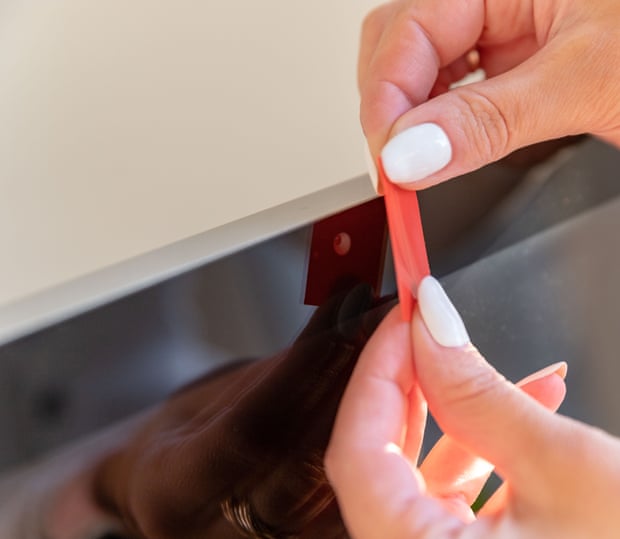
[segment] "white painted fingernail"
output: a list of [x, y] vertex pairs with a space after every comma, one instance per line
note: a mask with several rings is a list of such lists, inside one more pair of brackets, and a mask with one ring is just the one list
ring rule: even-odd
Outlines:
[[368, 173], [371, 181], [374, 188], [375, 192], [379, 193], [379, 186], [378, 173], [376, 165], [369, 148], [367, 144], [364, 144], [365, 156]]
[[568, 366], [566, 362], [558, 362], [542, 369], [524, 378], [515, 384], [519, 387], [522, 387], [530, 383], [544, 378], [550, 375], [555, 373], [563, 379], [565, 379], [567, 374]]
[[470, 339], [461, 317], [437, 280], [431, 276], [427, 276], [421, 282], [418, 288], [418, 302], [422, 318], [431, 335], [438, 344], [445, 347], [461, 347], [469, 343]]
[[434, 123], [425, 123], [410, 128], [393, 137], [382, 150], [381, 157], [383, 168], [388, 178], [395, 183], [411, 183], [423, 179], [445, 167], [450, 161], [452, 157], [452, 150], [450, 142], [444, 130]]

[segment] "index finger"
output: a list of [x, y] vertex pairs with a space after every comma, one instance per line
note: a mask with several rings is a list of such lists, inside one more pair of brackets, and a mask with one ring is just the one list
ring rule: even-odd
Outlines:
[[[376, 23], [365, 25], [362, 43], [371, 37], [377, 45], [372, 55], [367, 53], [363, 59], [369, 63], [364, 72], [365, 81], [360, 81], [361, 97], [361, 121], [373, 156], [378, 155], [397, 119], [409, 110], [428, 100], [440, 70], [471, 50], [479, 43], [485, 44], [509, 40], [518, 35], [529, 35], [536, 32], [532, 0], [507, 0], [493, 1], [475, 0], [466, 2], [451, 0], [403, 0], [392, 5], [394, 12], [390, 19], [375, 17]], [[369, 35], [378, 30], [373, 26], [380, 26], [383, 30], [380, 39]]]
[[327, 473], [336, 492], [344, 519], [356, 537], [383, 537], [398, 521], [397, 515], [401, 515], [424, 490], [412, 459], [417, 458], [417, 454], [408, 459], [403, 452], [403, 446], [419, 446], [425, 422], [425, 404], [417, 389], [413, 368], [410, 326], [400, 320], [397, 310], [393, 310], [378, 328], [361, 355], [341, 403], [326, 458]]

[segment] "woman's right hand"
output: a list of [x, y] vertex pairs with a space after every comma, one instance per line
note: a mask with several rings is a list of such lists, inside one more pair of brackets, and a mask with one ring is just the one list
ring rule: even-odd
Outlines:
[[[439, 284], [429, 276], [420, 284], [417, 309], [410, 329], [394, 312], [384, 320], [363, 351], [341, 403], [326, 460], [328, 475], [336, 492], [345, 523], [354, 539], [617, 539], [620, 535], [620, 441], [601, 431], [562, 416], [555, 415], [500, 376], [471, 345], [461, 319]], [[425, 415], [419, 412], [424, 400], [448, 439], [434, 448], [422, 464], [416, 468]], [[469, 508], [489, 471], [488, 463], [494, 464], [506, 483], [475, 517]], [[536, 376], [543, 394], [552, 395], [563, 387], [560, 377], [544, 372]]]
[[[366, 19], [362, 34], [358, 73], [361, 102], [361, 121], [374, 160], [381, 154], [387, 178], [413, 189], [418, 189], [450, 179], [497, 160], [517, 149], [540, 141], [589, 132], [620, 146], [620, 3], [616, 0], [396, 0], [376, 8]], [[486, 71], [487, 80], [448, 91], [449, 86], [478, 65]], [[479, 54], [479, 65], [471, 64], [471, 50]]]

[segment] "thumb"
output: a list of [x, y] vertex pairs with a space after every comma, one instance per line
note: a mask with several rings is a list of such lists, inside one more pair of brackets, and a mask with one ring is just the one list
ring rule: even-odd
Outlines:
[[[595, 119], [589, 110], [590, 118], [586, 114], [591, 97], [583, 93], [592, 91], [588, 84], [574, 85], [571, 68], [565, 60], [565, 54], [555, 54], [546, 48], [506, 73], [480, 82], [453, 89], [409, 110], [396, 121], [391, 132], [391, 138], [381, 152], [381, 160], [388, 179], [410, 189], [421, 189], [477, 169], [497, 160], [522, 147], [546, 140], [595, 130]], [[546, 61], [550, 55], [554, 61]]]
[[558, 428], [555, 417], [543, 406], [508, 382], [489, 364], [471, 344], [461, 318], [438, 282], [433, 277], [426, 277], [418, 288], [418, 304], [413, 321], [412, 332], [415, 366], [420, 387], [428, 402], [429, 409], [444, 432], [471, 452], [494, 464], [501, 475], [515, 486], [526, 485], [531, 488], [534, 477], [540, 476], [541, 467], [547, 466], [544, 460], [555, 453], [548, 448], [554, 447], [554, 433]]

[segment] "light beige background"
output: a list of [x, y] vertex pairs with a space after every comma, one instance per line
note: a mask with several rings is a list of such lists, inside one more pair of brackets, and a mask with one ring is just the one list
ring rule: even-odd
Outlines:
[[228, 1], [99, 0], [4, 0], [0, 14], [0, 342], [277, 233], [369, 198], [358, 118], [355, 66], [361, 19], [377, 0], [294, 0]]

